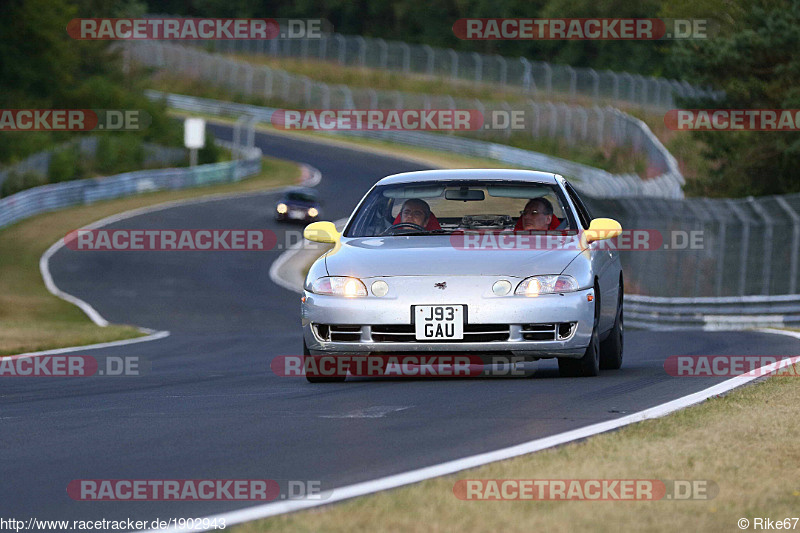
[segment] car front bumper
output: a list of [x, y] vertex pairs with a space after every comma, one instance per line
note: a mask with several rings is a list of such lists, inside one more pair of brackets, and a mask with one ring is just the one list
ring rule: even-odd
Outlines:
[[[476, 291], [429, 291], [420, 286], [420, 290], [403, 290], [404, 295], [390, 293], [382, 298], [372, 296], [353, 298], [318, 295], [305, 291], [301, 312], [304, 338], [311, 355], [334, 355], [402, 353], [461, 353], [477, 356], [504, 353], [530, 360], [555, 357], [576, 358], [582, 357], [591, 337], [594, 317], [593, 288], [569, 293], [528, 297], [511, 295], [500, 297], [492, 295], [490, 289], [477, 296], [466, 298], [457, 294], [476, 294]], [[392, 341], [392, 336], [378, 331], [393, 328], [413, 333], [412, 318], [412, 305], [466, 305], [465, 339], [454, 341], [416, 341], [413, 334], [404, 336], [403, 341]], [[549, 338], [544, 334], [537, 335], [541, 340], [531, 340], [531, 327], [555, 326], [554, 334]], [[491, 325], [495, 325], [500, 333], [492, 335], [492, 340], [481, 340], [481, 330], [492, 330]], [[563, 338], [559, 335], [558, 324], [571, 324], [569, 335]], [[463, 290], [476, 280], [447, 281]], [[478, 329], [478, 333], [466, 334], [469, 327]], [[427, 280], [424, 286], [432, 285]]]

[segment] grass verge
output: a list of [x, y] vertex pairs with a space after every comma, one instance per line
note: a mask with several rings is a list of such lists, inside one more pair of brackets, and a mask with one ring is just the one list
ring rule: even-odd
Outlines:
[[[739, 518], [769, 517], [775, 520], [796, 516], [800, 503], [799, 448], [795, 439], [800, 432], [800, 388], [795, 377], [773, 377], [660, 419], [645, 421], [580, 442], [497, 463], [335, 505], [257, 521], [234, 528], [237, 533], [272, 531], [373, 531], [378, 525], [382, 531], [567, 531], [736, 531]], [[459, 479], [624, 479], [711, 480], [720, 487], [715, 499], [687, 501], [670, 500], [613, 502], [571, 501], [461, 501], [453, 495], [453, 485]]]
[[46, 290], [39, 271], [39, 259], [46, 249], [69, 231], [115, 213], [172, 200], [229, 192], [255, 191], [296, 183], [301, 171], [295, 163], [264, 157], [262, 173], [237, 183], [225, 184], [187, 190], [155, 192], [83, 206], [78, 206], [36, 216], [0, 230], [0, 337], [0, 355], [5, 355], [138, 337], [142, 335], [136, 327], [124, 325], [96, 326], [80, 309], [52, 295]]

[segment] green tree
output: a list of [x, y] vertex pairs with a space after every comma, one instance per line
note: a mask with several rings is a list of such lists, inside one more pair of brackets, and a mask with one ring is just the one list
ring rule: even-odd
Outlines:
[[[687, 99], [678, 103], [685, 108], [752, 109], [800, 109], [800, 56], [796, 53], [800, 46], [800, 0], [757, 0], [742, 4], [742, 13], [717, 37], [702, 41], [681, 42], [672, 50], [673, 69], [687, 79], [725, 90], [725, 96], [720, 100]], [[705, 157], [711, 161], [713, 169], [709, 175], [696, 180], [690, 186], [689, 192], [715, 196], [735, 196], [776, 194], [800, 191], [800, 181], [797, 177], [797, 170], [800, 166], [800, 133], [794, 132], [693, 132], [694, 137], [706, 145]]]

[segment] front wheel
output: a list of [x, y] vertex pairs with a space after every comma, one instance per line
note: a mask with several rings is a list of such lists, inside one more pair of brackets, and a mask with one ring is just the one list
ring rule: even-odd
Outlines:
[[558, 358], [559, 373], [563, 377], [590, 377], [599, 375], [600, 369], [600, 344], [598, 331], [600, 312], [600, 304], [599, 291], [597, 285], [595, 285], [595, 304], [593, 326], [590, 342], [583, 356], [579, 359]]
[[623, 287], [620, 281], [618, 307], [614, 326], [606, 339], [600, 345], [600, 365], [602, 369], [610, 369], [615, 370], [620, 368], [622, 364], [623, 354], [624, 329], [623, 306]]

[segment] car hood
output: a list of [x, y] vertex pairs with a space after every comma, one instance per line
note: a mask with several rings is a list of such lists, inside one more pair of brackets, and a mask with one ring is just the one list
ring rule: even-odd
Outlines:
[[445, 235], [431, 236], [403, 236], [356, 238], [342, 238], [339, 245], [326, 256], [326, 266], [329, 276], [353, 276], [361, 278], [394, 276], [497, 275], [524, 277], [540, 274], [560, 274], [579, 253], [574, 236], [559, 239], [557, 246], [550, 246], [546, 249], [515, 248], [511, 249], [466, 249], [457, 238]]

